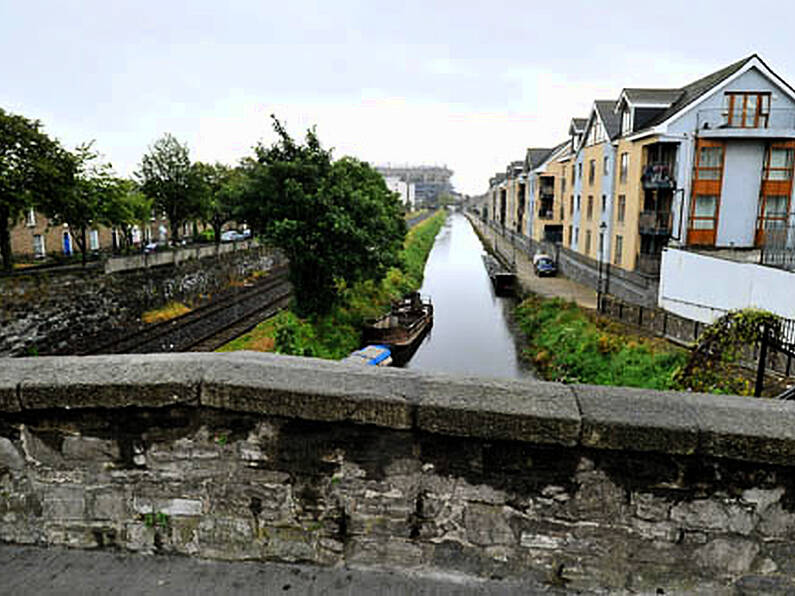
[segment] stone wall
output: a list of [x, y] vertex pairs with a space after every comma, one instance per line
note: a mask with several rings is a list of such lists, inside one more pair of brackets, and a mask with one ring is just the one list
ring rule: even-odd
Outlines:
[[232, 281], [244, 278], [257, 270], [267, 270], [283, 260], [271, 250], [255, 246], [248, 249], [196, 258], [195, 251], [180, 251], [178, 256], [163, 257], [163, 264], [141, 256], [141, 263], [136, 267], [138, 257], [130, 257], [125, 261], [114, 260], [108, 274], [100, 266], [58, 268], [0, 277], [0, 356], [17, 356], [30, 353], [43, 354], [71, 354], [80, 353], [93, 345], [111, 340], [120, 335], [134, 331], [142, 325], [140, 318], [143, 312], [159, 307], [172, 300], [195, 303], [224, 291]]
[[0, 372], [0, 541], [192, 555], [203, 557], [392, 567], [543, 583], [551, 590], [730, 593], [795, 590], [795, 404], [725, 396], [665, 393], [627, 389], [448, 377], [395, 369], [374, 369], [308, 359], [241, 353], [7, 360]]

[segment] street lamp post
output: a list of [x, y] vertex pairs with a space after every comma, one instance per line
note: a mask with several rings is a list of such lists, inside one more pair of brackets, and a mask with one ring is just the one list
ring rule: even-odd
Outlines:
[[599, 225], [600, 234], [599, 239], [599, 254], [598, 269], [597, 292], [597, 312], [601, 312], [602, 308], [603, 281], [604, 263], [604, 248], [605, 232], [607, 228], [607, 224], [603, 221]]

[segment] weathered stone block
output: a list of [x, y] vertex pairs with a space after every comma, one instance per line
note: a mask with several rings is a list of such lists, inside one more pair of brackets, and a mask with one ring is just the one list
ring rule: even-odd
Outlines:
[[749, 540], [719, 538], [696, 550], [695, 555], [700, 564], [714, 572], [724, 575], [735, 575], [749, 571], [753, 562], [760, 549], [759, 545]]
[[61, 449], [63, 454], [66, 458], [75, 459], [79, 460], [86, 465], [90, 465], [91, 462], [104, 462], [118, 460], [120, 456], [119, 447], [117, 441], [99, 439], [94, 437], [78, 436], [68, 436], [64, 438]]
[[412, 423], [410, 395], [413, 391], [413, 376], [407, 371], [396, 370], [392, 371], [371, 370], [324, 361], [288, 357], [245, 353], [233, 355], [214, 354], [213, 365], [206, 370], [201, 389], [201, 402], [204, 406], [309, 420], [348, 421], [394, 428], [410, 428]]
[[478, 503], [469, 503], [464, 510], [464, 521], [467, 539], [477, 545], [516, 544], [516, 537], [508, 521], [505, 508]]
[[4, 469], [17, 471], [24, 468], [24, 459], [11, 441], [4, 437], [0, 437], [0, 472]]
[[693, 395], [683, 394], [682, 398], [694, 409], [700, 432], [699, 452], [708, 455], [750, 461], [789, 464], [795, 459], [795, 403], [781, 400], [761, 400], [735, 396], [705, 395]]
[[421, 396], [417, 414], [417, 425], [421, 430], [443, 434], [491, 439], [514, 440], [545, 444], [575, 445], [578, 439], [580, 428], [580, 415], [572, 392], [564, 385], [535, 381], [503, 381], [484, 379], [475, 379], [438, 375], [422, 377]]
[[38, 366], [27, 366], [17, 369], [16, 360], [11, 360], [9, 364], [12, 374], [16, 373], [20, 384], [20, 396], [22, 407], [28, 410], [53, 408], [118, 407], [159, 407], [198, 402], [198, 389], [203, 365], [200, 358], [186, 354], [163, 354], [78, 357], [52, 357], [35, 359]]
[[589, 447], [690, 454], [694, 453], [698, 445], [698, 429], [694, 409], [677, 394], [673, 393], [618, 387], [576, 385], [572, 388], [582, 411], [582, 444]]
[[736, 503], [722, 503], [712, 499], [699, 499], [694, 501], [678, 503], [671, 508], [671, 520], [689, 529], [702, 529], [747, 535], [753, 531], [754, 525], [754, 519], [751, 513]]
[[80, 520], [85, 518], [86, 510], [85, 488], [81, 486], [49, 486], [43, 496], [42, 502], [43, 518], [50, 520]]

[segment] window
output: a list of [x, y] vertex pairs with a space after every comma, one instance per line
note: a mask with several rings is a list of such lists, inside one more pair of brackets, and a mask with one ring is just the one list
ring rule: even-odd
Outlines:
[[573, 185], [576, 179], [576, 175], [575, 166], [573, 163], [571, 166], [571, 173], [572, 185]]
[[26, 222], [25, 222], [27, 227], [36, 227], [36, 219], [35, 210], [31, 207], [26, 214]]
[[608, 175], [609, 173], [609, 157], [605, 156], [603, 159], [603, 175]]
[[767, 128], [769, 119], [771, 94], [767, 92], [759, 92], [743, 93], [727, 92], [724, 97], [724, 113], [725, 125], [729, 127], [750, 128]]
[[693, 215], [691, 225], [691, 229], [696, 230], [711, 230], [715, 229], [717, 201], [717, 196], [711, 195], [697, 195], [694, 202]]
[[589, 173], [588, 177], [589, 185], [593, 185], [595, 177], [595, 163], [596, 163], [594, 159], [591, 159], [589, 163]]
[[569, 224], [568, 229], [568, 243], [569, 247], [571, 247], [573, 243], [573, 226]]
[[698, 150], [697, 157], [696, 178], [699, 180], [720, 180], [721, 176], [723, 156], [723, 146], [701, 146]]
[[603, 215], [606, 211], [607, 205], [607, 199], [606, 195], [603, 194], [601, 200], [601, 212]]
[[621, 116], [621, 132], [622, 136], [628, 134], [631, 130], [631, 113], [629, 109], [623, 109]]
[[561, 180], [561, 193], [564, 194], [565, 194], [566, 188], [566, 181], [565, 177], [562, 177]]
[[91, 251], [99, 251], [99, 234], [98, 230], [91, 230], [89, 233], [89, 247]]
[[573, 215], [575, 207], [575, 200], [573, 194], [571, 197], [570, 210], [570, 214]]
[[622, 264], [623, 241], [623, 237], [621, 235], [617, 235], [616, 238], [615, 245], [614, 264], [618, 265]]
[[764, 196], [759, 206], [760, 210], [759, 216], [763, 221], [762, 229], [780, 228], [785, 227], [788, 214], [788, 197], [785, 195], [771, 195]]
[[579, 227], [575, 228], [575, 244], [578, 243], [579, 239]]
[[623, 152], [620, 157], [620, 172], [619, 179], [621, 183], [626, 183], [628, 174], [628, 168], [629, 156], [627, 152]]
[[585, 254], [590, 254], [591, 250], [591, 242], [592, 234], [591, 230], [587, 230], [586, 232], [585, 245]]
[[588, 220], [592, 220], [593, 212], [593, 205], [594, 203], [593, 196], [588, 195], [587, 210], [587, 215], [586, 215]]
[[42, 234], [35, 234], [33, 237], [33, 250], [35, 258], [42, 258], [46, 256], [45, 239]]
[[792, 147], [772, 145], [768, 150], [767, 159], [765, 165], [764, 180], [785, 181], [792, 179], [793, 163], [793, 155], [795, 151]]
[[625, 195], [619, 195], [618, 197], [617, 220], [617, 222], [622, 223], [625, 221], [626, 203], [626, 199]]
[[581, 162], [577, 164], [578, 172], [578, 177], [581, 181], [583, 174], [583, 166], [582, 162]]

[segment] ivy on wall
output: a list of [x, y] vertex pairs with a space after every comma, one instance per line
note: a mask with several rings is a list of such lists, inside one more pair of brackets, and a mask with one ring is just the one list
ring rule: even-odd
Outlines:
[[778, 318], [770, 312], [751, 308], [729, 311], [703, 331], [695, 347], [691, 350], [687, 363], [674, 374], [674, 382], [681, 387], [701, 392], [714, 392], [750, 395], [753, 390], [749, 382], [736, 372], [735, 366], [744, 348], [753, 345], [761, 340], [766, 326], [773, 338], [780, 332], [780, 323]]

